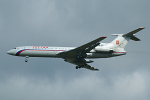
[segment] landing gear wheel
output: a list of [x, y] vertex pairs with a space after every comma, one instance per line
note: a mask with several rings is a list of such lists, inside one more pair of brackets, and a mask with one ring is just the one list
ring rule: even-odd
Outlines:
[[28, 62], [28, 59], [25, 59], [25, 62]]
[[78, 69], [79, 67], [79, 69], [83, 67], [79, 66]]
[[77, 69], [80, 67], [76, 66], [76, 70]]

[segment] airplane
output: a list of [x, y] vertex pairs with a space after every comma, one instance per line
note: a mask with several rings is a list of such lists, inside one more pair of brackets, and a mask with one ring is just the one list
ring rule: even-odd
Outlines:
[[106, 58], [119, 56], [127, 54], [126, 53], [126, 51], [124, 49], [130, 39], [136, 41], [140, 41], [140, 39], [136, 37], [135, 38], [135, 34], [145, 28], [143, 27], [141, 27], [137, 29], [125, 34], [111, 34], [118, 37], [111, 42], [109, 43], [99, 43], [107, 37], [105, 36], [103, 36], [96, 39], [90, 42], [78, 47], [58, 47], [40, 46], [23, 46], [14, 48], [8, 51], [7, 54], [15, 56], [18, 56], [25, 57], [25, 62], [28, 62], [28, 58], [31, 57], [50, 57], [61, 58], [65, 61], [73, 64], [76, 65], [76, 69], [85, 68], [90, 70], [97, 71], [100, 69], [96, 68], [95, 68], [88, 64], [93, 62], [95, 62], [89, 59], [96, 58]]

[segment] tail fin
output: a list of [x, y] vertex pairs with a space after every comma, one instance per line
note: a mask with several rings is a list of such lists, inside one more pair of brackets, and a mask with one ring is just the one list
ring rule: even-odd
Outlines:
[[115, 35], [119, 36], [110, 43], [113, 44], [113, 48], [119, 48], [117, 47], [121, 48], [125, 48], [125, 47], [130, 39], [136, 41], [140, 41], [140, 39], [134, 36], [134, 34], [142, 30], [143, 29], [145, 28], [143, 27], [141, 27], [137, 29], [128, 33], [124, 34], [111, 34], [113, 35], [117, 36]]

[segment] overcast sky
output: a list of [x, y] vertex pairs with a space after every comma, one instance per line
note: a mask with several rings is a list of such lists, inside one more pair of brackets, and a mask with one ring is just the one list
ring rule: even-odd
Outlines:
[[[149, 45], [150, 39], [150, 1], [148, 0], [0, 0], [0, 52], [0, 100], [150, 100], [150, 66], [149, 53], [150, 49]], [[137, 32], [137, 37], [143, 41], [138, 42], [130, 41], [125, 49], [127, 51], [127, 55], [111, 58], [99, 59], [95, 59], [91, 65], [100, 69], [100, 71], [96, 72], [85, 69], [76, 70], [74, 65], [64, 62], [63, 59], [49, 58], [29, 58], [29, 62], [25, 64], [23, 57], [18, 57], [7, 55], [6, 52], [11, 49], [18, 46], [30, 46], [34, 45], [51, 46], [80, 46], [93, 40], [101, 36], [107, 36], [107, 38], [101, 42], [110, 42], [116, 37], [112, 37], [111, 34], [124, 34], [140, 27], [147, 27], [138, 33]]]

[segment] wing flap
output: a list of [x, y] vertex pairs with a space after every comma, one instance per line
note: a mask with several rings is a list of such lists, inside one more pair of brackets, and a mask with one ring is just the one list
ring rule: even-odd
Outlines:
[[84, 66], [84, 68], [95, 71], [99, 71], [99, 69], [89, 66], [91, 65], [88, 65]]
[[78, 68], [84, 68], [94, 71], [99, 71], [99, 69], [97, 68], [95, 68], [87, 64], [85, 59], [81, 58], [83, 59], [67, 59], [63, 60], [65, 61], [78, 66]]

